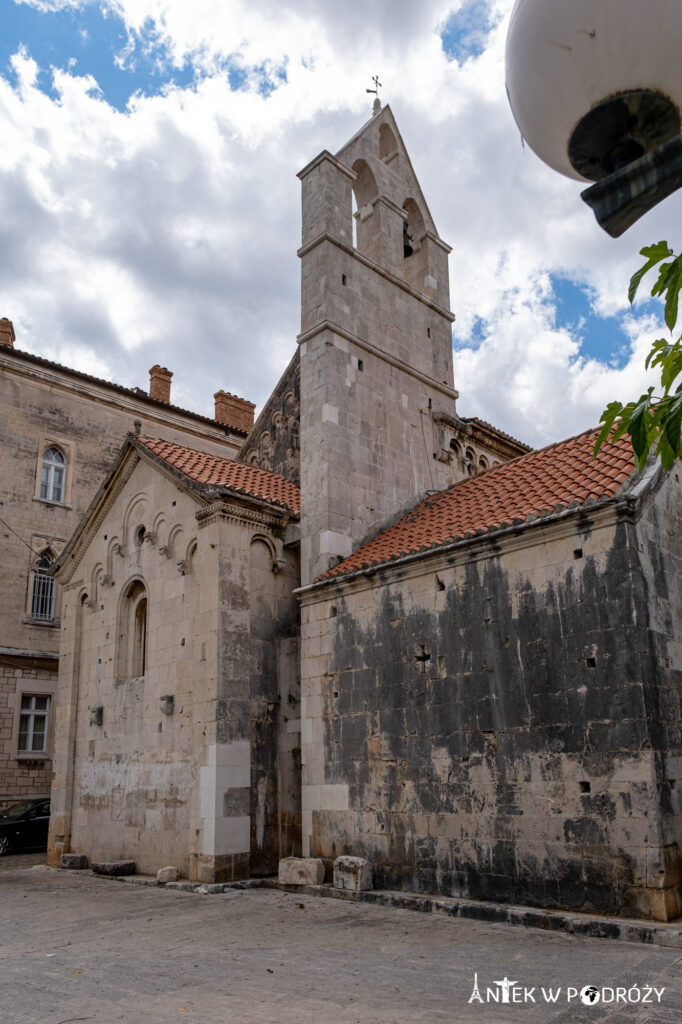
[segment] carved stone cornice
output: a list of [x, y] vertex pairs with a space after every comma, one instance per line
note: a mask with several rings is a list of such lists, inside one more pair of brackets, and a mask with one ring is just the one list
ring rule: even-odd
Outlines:
[[289, 514], [283, 509], [277, 513], [269, 513], [264, 509], [256, 509], [221, 500], [218, 500], [194, 513], [200, 529], [219, 520], [236, 522], [247, 525], [257, 525], [269, 527], [275, 526], [279, 527], [286, 526], [289, 520]]

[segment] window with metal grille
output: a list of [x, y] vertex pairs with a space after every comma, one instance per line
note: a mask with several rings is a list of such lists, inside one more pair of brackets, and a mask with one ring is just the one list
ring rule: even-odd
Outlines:
[[64, 501], [64, 492], [66, 460], [64, 455], [57, 447], [50, 447], [43, 453], [40, 494], [41, 499], [60, 503]]
[[48, 621], [54, 619], [55, 587], [55, 579], [47, 574], [51, 564], [51, 557], [46, 553], [41, 556], [34, 568], [31, 615], [34, 620]]
[[21, 699], [21, 705], [18, 747], [19, 752], [41, 753], [46, 751], [47, 747], [48, 724], [50, 701], [50, 696], [23, 695]]

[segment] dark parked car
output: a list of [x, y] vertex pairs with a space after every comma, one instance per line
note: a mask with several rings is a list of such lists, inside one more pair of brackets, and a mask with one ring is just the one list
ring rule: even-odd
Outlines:
[[13, 805], [0, 812], [0, 856], [12, 851], [22, 849], [46, 849], [50, 814], [50, 800], [43, 798], [24, 801]]

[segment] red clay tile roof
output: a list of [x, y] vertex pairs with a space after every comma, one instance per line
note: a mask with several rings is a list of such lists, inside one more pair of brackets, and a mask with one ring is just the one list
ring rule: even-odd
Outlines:
[[604, 444], [595, 460], [592, 453], [598, 430], [591, 431], [520, 457], [478, 476], [460, 482], [425, 499], [397, 523], [381, 533], [318, 579], [325, 580], [343, 575], [417, 552], [434, 548], [481, 533], [524, 522], [528, 516], [549, 512], [573, 503], [575, 508], [587, 500], [614, 496], [633, 473], [634, 463], [629, 437], [624, 437], [614, 444]]
[[298, 517], [300, 510], [300, 489], [281, 475], [256, 467], [242, 464], [233, 460], [197, 451], [171, 442], [155, 439], [137, 437], [133, 439], [193, 482], [221, 487], [284, 507]]

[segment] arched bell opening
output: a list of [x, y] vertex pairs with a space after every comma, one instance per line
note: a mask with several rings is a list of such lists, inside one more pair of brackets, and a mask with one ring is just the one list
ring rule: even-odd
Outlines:
[[354, 246], [357, 250], [373, 259], [377, 259], [379, 251], [378, 226], [373, 204], [378, 195], [378, 188], [375, 176], [366, 160], [359, 159], [355, 161], [352, 168], [356, 175], [353, 187], [354, 205], [355, 211], [353, 215], [354, 225]]
[[408, 197], [403, 204], [403, 209], [405, 212], [403, 235], [404, 245], [404, 258], [410, 257], [420, 248], [421, 242], [425, 232], [425, 225], [423, 216], [419, 207], [414, 199]]
[[390, 125], [383, 123], [379, 129], [379, 152], [380, 158], [384, 163], [389, 163], [398, 155], [398, 149], [396, 137]]

